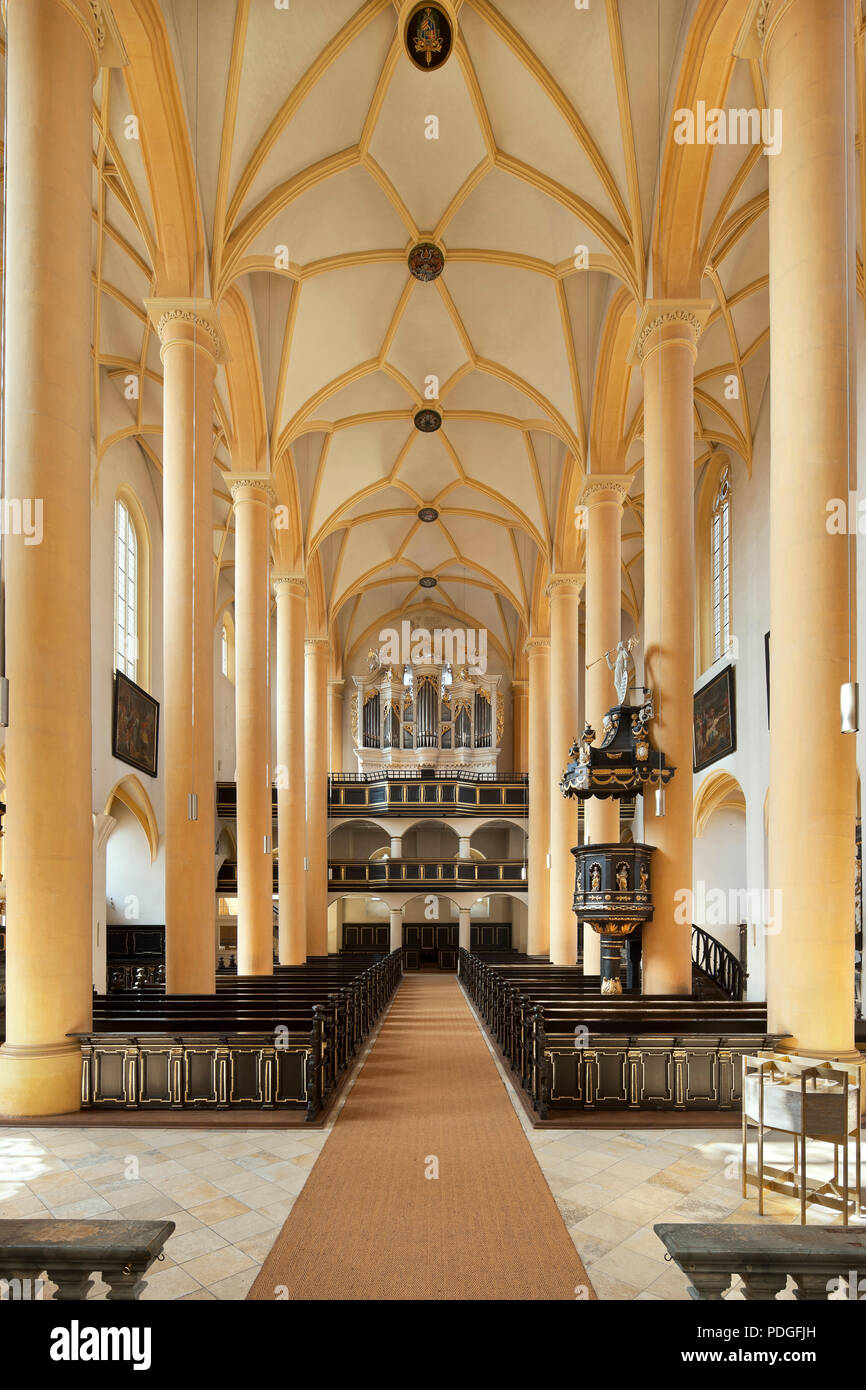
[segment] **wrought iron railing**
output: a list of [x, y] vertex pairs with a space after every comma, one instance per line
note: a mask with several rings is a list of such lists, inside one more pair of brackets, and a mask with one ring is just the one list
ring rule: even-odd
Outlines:
[[737, 957], [720, 942], [701, 927], [692, 925], [692, 961], [694, 966], [711, 980], [727, 999], [741, 1000], [745, 995], [746, 973]]

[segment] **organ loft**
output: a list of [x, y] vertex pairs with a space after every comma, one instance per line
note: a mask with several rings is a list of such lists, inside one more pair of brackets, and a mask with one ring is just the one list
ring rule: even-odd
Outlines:
[[[783, 1299], [856, 1303], [866, 1260], [861, 1142], [866, 1083], [863, 983], [860, 678], [866, 641], [866, 538], [858, 525], [864, 408], [864, 21], [855, 0], [612, 0], [580, 6], [515, 0], [3, 0], [0, 669], [0, 1300], [75, 1301], [79, 1333], [104, 1300], [150, 1303], [156, 1330], [180, 1301], [270, 1303], [266, 1336], [284, 1336], [294, 1301], [539, 1301], [631, 1303], [637, 1336], [612, 1342], [621, 1368], [645, 1346], [640, 1302], [678, 1303], [666, 1350], [708, 1299], [744, 1305], [763, 1338]], [[198, 1308], [181, 1341], [205, 1357], [222, 1345], [213, 1312]]]

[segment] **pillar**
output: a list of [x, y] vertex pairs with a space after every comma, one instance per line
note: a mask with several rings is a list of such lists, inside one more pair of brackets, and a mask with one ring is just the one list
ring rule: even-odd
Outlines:
[[[166, 989], [168, 993], [214, 993], [215, 894], [214, 863], [213, 675], [214, 657], [212, 444], [213, 384], [221, 347], [214, 309], [203, 300], [147, 300], [147, 307], [160, 339], [164, 376], [163, 403], [163, 591], [165, 596], [163, 626], [164, 672], [165, 859]], [[198, 808], [191, 807], [191, 793], [196, 795]]]
[[579, 659], [579, 616], [584, 574], [556, 574], [551, 577], [547, 590], [550, 602], [550, 737], [549, 762], [550, 822], [550, 960], [555, 965], [575, 965], [577, 957], [577, 922], [572, 910], [575, 878], [574, 858], [570, 850], [577, 845], [577, 801], [562, 797], [558, 783], [568, 761], [569, 748], [579, 735], [579, 705], [582, 676]]
[[390, 858], [393, 860], [402, 858], [402, 837], [394, 836], [390, 836]]
[[[615, 474], [591, 474], [579, 499], [584, 511], [586, 531], [585, 658], [585, 717], [601, 737], [603, 715], [617, 702], [611, 673], [602, 654], [615, 650], [621, 635], [621, 527], [622, 509], [631, 479]], [[584, 804], [584, 842], [618, 842], [620, 837], [619, 802], [613, 799], [590, 798]], [[597, 975], [600, 970], [600, 937], [588, 923], [583, 925], [583, 967], [586, 974]]]
[[303, 577], [276, 570], [272, 576], [276, 603], [277, 686], [276, 695], [276, 755], [278, 870], [278, 952], [280, 964], [290, 965], [304, 964], [307, 955], [306, 924], [305, 826], [306, 822], [304, 727], [304, 681], [305, 583]]
[[306, 933], [307, 955], [327, 956], [327, 788], [328, 766], [327, 681], [329, 642], [327, 637], [317, 637], [305, 640], [305, 698], [304, 709], [305, 731], [306, 845]]
[[341, 680], [328, 680], [329, 768], [330, 773], [340, 773], [343, 769], [343, 703], [345, 682]]
[[403, 908], [390, 908], [390, 950], [393, 951], [402, 949], [403, 937]]
[[81, 1047], [66, 1034], [91, 1024], [92, 859], [90, 583], [91, 323], [91, 203], [92, 91], [100, 60], [96, 28], [89, 4], [41, 0], [7, 0], [7, 83], [5, 492], [36, 520], [41, 508], [42, 542], [14, 533], [3, 538], [6, 579], [6, 665], [10, 694], [10, 720], [6, 738], [7, 796], [11, 807], [6, 844], [7, 976], [6, 1040], [0, 1052], [0, 1114], [39, 1115], [78, 1110], [81, 1090]]
[[[808, 1055], [843, 1057], [853, 1055], [855, 737], [840, 733], [840, 687], [849, 677], [849, 537], [828, 531], [829, 500], [849, 497], [849, 450], [855, 438], [846, 352], [853, 339], [854, 238], [853, 111], [845, 106], [845, 66], [849, 98], [856, 88], [852, 69], [853, 19], [850, 4], [797, 0], [792, 5], [771, 4], [765, 19], [763, 55], [769, 82], [769, 106], [785, 111], [782, 150], [768, 159], [770, 190], [769, 241], [771, 364], [770, 602], [771, 655], [769, 881], [775, 919], [768, 936], [767, 989], [770, 1031], [791, 1035], [794, 1047]], [[801, 750], [805, 735], [812, 774], [804, 782]], [[803, 246], [808, 246], [808, 274], [803, 275]], [[801, 222], [796, 236], [791, 231], [794, 216]]]
[[652, 879], [654, 918], [643, 930], [643, 985], [645, 994], [691, 994], [691, 923], [681, 918], [682, 891], [692, 892], [693, 697], [695, 669], [694, 607], [695, 603], [694, 449], [693, 388], [697, 341], [711, 306], [702, 301], [655, 301], [647, 302], [638, 322], [631, 360], [641, 364], [644, 387], [645, 556], [644, 577], [645, 683], [652, 690], [656, 714], [650, 728], [653, 741], [677, 771], [666, 790], [666, 814], [656, 817], [654, 792], [648, 789], [644, 798], [644, 837], [655, 849]]
[[268, 474], [259, 473], [232, 475], [228, 480], [235, 510], [235, 673], [238, 909], [237, 920], [237, 966], [239, 975], [269, 975], [273, 973], [273, 859], [271, 851], [272, 821], [270, 750], [269, 653], [269, 562], [271, 506], [276, 497]]
[[458, 943], [459, 947], [468, 951], [470, 950], [471, 933], [471, 907], [458, 907]]
[[549, 870], [551, 792], [550, 787], [550, 638], [535, 636], [528, 640], [525, 647], [529, 670], [528, 746], [529, 796], [528, 896], [528, 929], [527, 952], [530, 956], [543, 956], [549, 953], [549, 915], [550, 893]]
[[528, 724], [529, 680], [514, 680], [511, 685], [512, 699], [512, 771], [516, 774], [525, 774], [528, 770]]
[[467, 836], [458, 836], [458, 860], [467, 861], [471, 859], [471, 837]]

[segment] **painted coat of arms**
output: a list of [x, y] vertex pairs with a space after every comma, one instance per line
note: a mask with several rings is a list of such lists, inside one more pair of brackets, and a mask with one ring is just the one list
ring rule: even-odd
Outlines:
[[447, 16], [439, 6], [422, 4], [411, 13], [406, 28], [406, 49], [415, 66], [431, 72], [443, 64], [450, 54], [453, 41], [452, 26]]

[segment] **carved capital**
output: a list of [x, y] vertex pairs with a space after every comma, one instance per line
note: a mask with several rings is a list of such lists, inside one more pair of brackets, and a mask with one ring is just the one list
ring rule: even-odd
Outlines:
[[277, 599], [284, 595], [292, 595], [304, 598], [307, 592], [307, 586], [304, 576], [277, 569], [271, 572], [271, 580]]
[[623, 506], [633, 481], [633, 477], [620, 474], [594, 474], [588, 475], [578, 500], [580, 505], [590, 508], [596, 505], [611, 503]]
[[177, 343], [191, 344], [208, 352], [218, 364], [229, 360], [220, 332], [218, 317], [215, 307], [211, 301], [200, 299], [157, 299], [144, 300], [148, 314], [160, 340], [162, 360], [168, 346]]
[[546, 596], [550, 599], [556, 594], [567, 593], [574, 597], [580, 597], [585, 583], [585, 573], [576, 573], [568, 574], [560, 573], [551, 575], [546, 588]]
[[524, 651], [529, 658], [540, 651], [549, 652], [551, 644], [550, 638], [543, 636], [534, 636], [527, 639], [524, 645]]
[[713, 301], [697, 300], [650, 300], [645, 303], [638, 320], [628, 359], [634, 365], [642, 365], [655, 351], [672, 346], [688, 346], [696, 357], [698, 340], [711, 311]]
[[272, 473], [229, 473], [226, 478], [235, 507], [239, 502], [248, 501], [267, 504], [270, 508], [277, 502], [277, 496]]
[[330, 651], [330, 639], [326, 636], [318, 636], [304, 639], [305, 654], [310, 656], [326, 654]]

